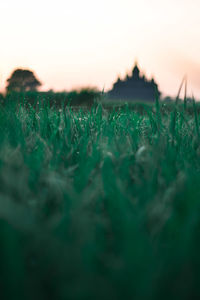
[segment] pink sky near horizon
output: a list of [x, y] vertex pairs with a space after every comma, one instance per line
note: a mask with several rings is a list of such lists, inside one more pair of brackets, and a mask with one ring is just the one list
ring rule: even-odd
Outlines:
[[127, 72], [130, 72], [136, 59], [141, 69], [149, 79], [153, 75], [164, 95], [175, 96], [183, 76], [187, 74], [189, 95], [193, 92], [195, 97], [200, 99], [200, 20], [199, 15], [200, 1], [178, 0], [161, 1], [157, 0], [114, 0], [105, 0], [99, 1], [93, 0], [75, 0], [71, 1], [65, 0], [50, 1], [44, 0], [27, 1], [23, 0], [4, 0], [0, 4], [1, 16], [0, 20], [1, 36], [0, 61], [0, 91], [5, 88], [6, 80], [15, 68], [27, 68], [33, 70], [38, 78], [43, 84], [42, 90], [53, 89], [57, 91], [68, 90], [78, 87], [95, 86], [102, 90], [108, 90], [119, 75], [123, 78]]

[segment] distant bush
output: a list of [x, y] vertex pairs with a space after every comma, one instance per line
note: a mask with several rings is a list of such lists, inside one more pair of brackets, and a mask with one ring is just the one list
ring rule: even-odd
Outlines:
[[74, 90], [68, 93], [67, 97], [71, 104], [71, 105], [86, 106], [90, 106], [94, 104], [95, 100], [98, 100], [100, 97], [100, 93], [98, 90], [90, 88], [85, 88], [78, 90]]
[[73, 106], [92, 106], [95, 102], [97, 100], [100, 98], [100, 92], [94, 89], [92, 89], [86, 88], [88, 89], [74, 90], [73, 90], [67, 93], [68, 92], [60, 93], [45, 93], [44, 96], [46, 99], [52, 101], [52, 99], [54, 103], [59, 106], [64, 103], [65, 105], [67, 104]]

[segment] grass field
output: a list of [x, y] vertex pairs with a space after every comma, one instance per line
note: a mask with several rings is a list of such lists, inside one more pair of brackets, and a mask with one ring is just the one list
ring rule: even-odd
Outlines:
[[195, 101], [187, 111], [186, 103], [171, 106], [170, 110], [157, 101], [153, 106], [143, 106], [142, 111], [126, 106], [113, 110], [103, 109], [101, 105], [94, 105], [89, 111], [75, 110], [70, 107], [57, 109], [39, 102], [36, 108], [20, 103], [14, 100], [0, 106], [0, 278], [0, 299], [48, 299], [63, 300], [146, 299], [150, 300], [171, 299], [200, 299], [200, 138], [199, 115]]

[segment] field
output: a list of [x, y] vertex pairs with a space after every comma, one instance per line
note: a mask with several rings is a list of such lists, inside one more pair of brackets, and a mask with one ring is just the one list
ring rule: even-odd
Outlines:
[[200, 145], [199, 106], [194, 102], [189, 104], [185, 103], [163, 104], [158, 101], [153, 105], [122, 106], [115, 109], [107, 109], [98, 104], [87, 110], [75, 109], [69, 106], [58, 108], [39, 101], [35, 107], [14, 98], [0, 106], [0, 280], [1, 299], [96, 300], [146, 299], [150, 300], [171, 299], [200, 299]]

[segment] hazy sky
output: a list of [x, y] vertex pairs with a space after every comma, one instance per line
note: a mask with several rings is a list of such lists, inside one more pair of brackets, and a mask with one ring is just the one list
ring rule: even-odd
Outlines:
[[172, 95], [176, 94], [182, 78], [186, 73], [188, 77], [188, 89], [193, 92], [196, 97], [200, 99], [200, 0], [114, 0], [58, 0], [54, 1], [46, 0], [0, 0], [0, 7], [1, 14], [0, 21], [1, 44], [0, 51], [0, 89], [4, 87], [6, 80], [14, 68], [22, 67], [34, 70], [37, 76], [44, 84], [43, 89], [68, 90], [75, 87], [86, 86], [96, 86], [101, 89], [109, 89], [119, 74], [122, 78], [131, 70], [136, 59], [148, 78], [153, 75], [158, 83], [162, 92]]

